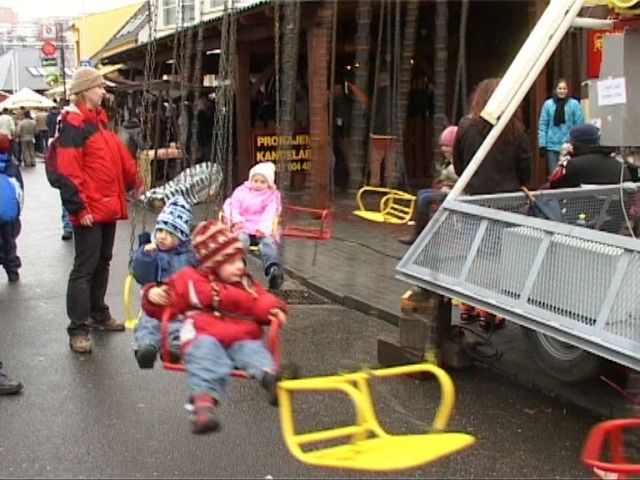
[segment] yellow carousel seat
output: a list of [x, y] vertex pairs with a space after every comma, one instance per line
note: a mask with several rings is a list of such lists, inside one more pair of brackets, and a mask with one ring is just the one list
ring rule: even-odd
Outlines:
[[124, 284], [124, 307], [125, 319], [124, 323], [126, 329], [134, 329], [136, 325], [141, 314], [141, 310], [134, 317], [131, 298], [135, 283], [135, 279], [133, 273], [129, 273], [126, 278]]
[[[412, 218], [415, 206], [416, 197], [406, 192], [400, 190], [378, 187], [365, 186], [359, 189], [356, 198], [357, 207], [353, 214], [367, 220], [382, 223], [401, 224], [405, 224]], [[368, 208], [367, 205], [379, 198], [379, 202], [376, 209]]]
[[[453, 407], [455, 394], [453, 383], [446, 372], [433, 364], [423, 363], [341, 375], [280, 381], [277, 386], [282, 431], [285, 442], [292, 455], [302, 462], [317, 466], [370, 471], [393, 471], [417, 467], [450, 455], [470, 446], [476, 441], [470, 434], [445, 431]], [[395, 435], [387, 433], [380, 425], [376, 417], [368, 384], [370, 378], [420, 374], [430, 373], [438, 379], [441, 389], [441, 399], [430, 430], [424, 433]], [[292, 394], [300, 391], [335, 392], [343, 393], [352, 400], [355, 408], [355, 424], [323, 430], [301, 433], [296, 433], [292, 410]], [[345, 443], [309, 450], [302, 447], [345, 438]]]

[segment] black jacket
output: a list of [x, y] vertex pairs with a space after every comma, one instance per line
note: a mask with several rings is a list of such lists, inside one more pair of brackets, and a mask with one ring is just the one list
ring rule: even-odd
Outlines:
[[631, 181], [631, 176], [628, 170], [623, 167], [622, 163], [612, 156], [612, 150], [604, 147], [596, 146], [598, 147], [584, 147], [574, 152], [574, 156], [567, 161], [565, 166], [559, 165], [552, 174], [549, 181], [550, 187], [554, 189], [578, 187], [584, 184], [602, 185], [619, 183], [621, 178], [621, 170], [624, 168], [622, 179], [625, 181]]
[[[496, 193], [517, 191], [529, 181], [531, 173], [531, 155], [528, 139], [524, 131], [516, 142], [504, 142], [499, 139], [489, 152], [465, 188], [466, 193], [471, 195]], [[479, 148], [486, 136], [480, 129], [481, 123], [485, 120], [475, 119], [461, 122], [454, 144], [453, 158], [454, 168], [457, 175], [461, 175]]]

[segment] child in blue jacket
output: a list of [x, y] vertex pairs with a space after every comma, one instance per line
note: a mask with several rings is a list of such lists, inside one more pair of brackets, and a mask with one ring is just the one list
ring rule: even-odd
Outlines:
[[[159, 283], [183, 267], [196, 264], [196, 259], [190, 248], [189, 241], [192, 219], [191, 207], [182, 196], [175, 196], [164, 207], [157, 218], [153, 241], [142, 246], [135, 252], [131, 262], [131, 266], [134, 277], [139, 284]], [[134, 331], [134, 336], [136, 345], [135, 356], [140, 368], [144, 369], [153, 368], [156, 359], [161, 347], [160, 321], [143, 313]], [[169, 324], [169, 341], [171, 353], [178, 353], [180, 323], [176, 321]]]
[[21, 225], [19, 217], [23, 201], [23, 180], [17, 163], [11, 157], [11, 143], [7, 135], [0, 134], [0, 265], [3, 265], [10, 283], [16, 283], [19, 279], [18, 271], [21, 266], [21, 260], [17, 253], [17, 244], [16, 240], [21, 230]]

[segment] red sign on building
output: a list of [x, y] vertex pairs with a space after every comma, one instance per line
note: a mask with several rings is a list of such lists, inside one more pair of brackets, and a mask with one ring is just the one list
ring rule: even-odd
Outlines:
[[41, 47], [41, 52], [44, 57], [53, 57], [56, 53], [57, 49], [55, 45], [51, 42], [45, 42]]
[[602, 51], [603, 37], [606, 32], [605, 30], [589, 30], [587, 40], [587, 78], [598, 78], [599, 76], [602, 57]]

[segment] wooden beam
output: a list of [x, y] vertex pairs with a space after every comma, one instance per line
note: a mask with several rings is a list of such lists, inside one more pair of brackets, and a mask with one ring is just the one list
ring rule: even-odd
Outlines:
[[257, 26], [247, 27], [249, 26], [243, 26], [237, 30], [239, 30], [237, 34], [238, 41], [246, 43], [263, 40], [269, 40], [273, 43], [274, 28], [273, 24], [269, 23], [269, 24]]
[[236, 103], [235, 107], [236, 111], [236, 140], [238, 160], [237, 161], [237, 167], [234, 171], [234, 185], [239, 184], [241, 180], [247, 178], [249, 170], [253, 163], [251, 156], [252, 150], [251, 110], [250, 81], [249, 75], [250, 69], [250, 55], [249, 50], [246, 45], [240, 43], [237, 45], [236, 60]]
[[[309, 123], [310, 123], [312, 176], [311, 208], [324, 209], [329, 208], [331, 203], [330, 192], [330, 172], [331, 164], [329, 160], [330, 149], [328, 108], [329, 94], [327, 87], [328, 83], [328, 52], [329, 48], [328, 21], [322, 26], [314, 26], [307, 32], [307, 47], [310, 106]], [[329, 16], [328, 10], [323, 14]]]
[[259, 25], [272, 22], [273, 13], [269, 14], [267, 10], [256, 12], [251, 12], [240, 16], [238, 20], [239, 24], [244, 25], [250, 26], [255, 25]]

